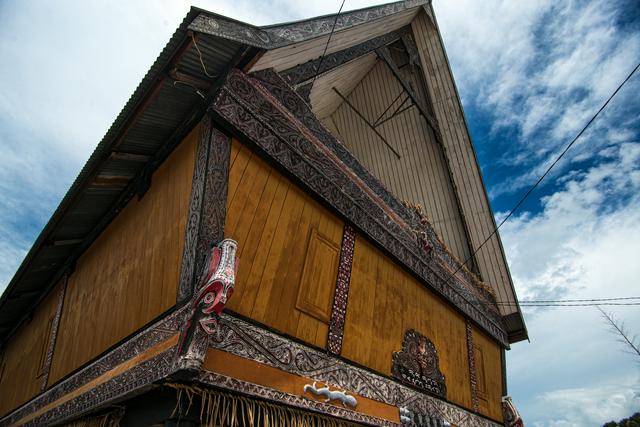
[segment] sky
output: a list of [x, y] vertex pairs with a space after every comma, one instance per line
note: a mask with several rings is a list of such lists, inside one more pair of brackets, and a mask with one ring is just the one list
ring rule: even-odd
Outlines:
[[[187, 1], [66, 1], [0, 0], [0, 144], [0, 291], [7, 285], [24, 256], [91, 153], [188, 10]], [[500, 221], [640, 60], [640, 5], [637, 0], [554, 1], [434, 0], [436, 13], [496, 218]], [[640, 262], [640, 73], [631, 79], [587, 132], [500, 231], [519, 299], [599, 298], [639, 296]], [[556, 307], [552, 308], [523, 308], [531, 341], [514, 344], [507, 355], [509, 393], [530, 427], [598, 426], [640, 410], [640, 362], [618, 342], [594, 307]], [[341, 1], [294, 1], [200, 0], [196, 5], [258, 26], [337, 12]], [[640, 308], [636, 306], [603, 306], [633, 332], [640, 334]], [[346, 0], [345, 11], [376, 4], [370, 1]]]

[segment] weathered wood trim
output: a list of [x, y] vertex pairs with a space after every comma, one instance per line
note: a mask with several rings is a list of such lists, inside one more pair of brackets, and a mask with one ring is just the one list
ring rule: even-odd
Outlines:
[[[400, 204], [368, 173], [357, 173], [365, 168], [320, 124], [308, 105], [273, 71], [266, 70], [259, 72], [260, 81], [235, 69], [228, 77], [211, 107], [221, 124], [249, 144], [257, 145], [264, 154], [279, 164], [319, 198], [361, 230], [420, 279], [422, 283], [450, 302], [453, 306], [472, 319], [503, 346], [508, 346], [503, 324], [494, 304], [483, 296], [471, 283], [464, 272], [453, 278], [449, 277], [458, 265], [449, 258], [429, 224], [420, 225], [420, 219]], [[430, 256], [421, 239], [427, 239], [437, 256]]]
[[[343, 359], [282, 336], [261, 327], [227, 314], [223, 314], [219, 326], [219, 333], [210, 339], [210, 347], [230, 353], [237, 356], [256, 361], [289, 373], [309, 378], [364, 397], [408, 410], [415, 414], [423, 414], [436, 419], [441, 419], [460, 427], [498, 427], [498, 423], [472, 413], [466, 409], [402, 384], [393, 379], [350, 364]], [[348, 414], [332, 410], [337, 406], [329, 405], [321, 407], [311, 405], [316, 402], [269, 388], [249, 383], [210, 372], [203, 372], [199, 378], [202, 382], [238, 392], [271, 400], [277, 400], [292, 406], [305, 405], [302, 407], [333, 416], [349, 419]], [[368, 417], [356, 421], [371, 425], [389, 425], [387, 421], [350, 411], [352, 416], [361, 416]]]
[[[205, 121], [208, 130], [208, 147], [207, 170], [202, 209], [202, 214], [196, 252], [195, 262], [194, 281], [201, 277], [205, 269], [208, 256], [212, 247], [224, 239], [224, 225], [226, 213], [229, 168], [231, 147], [231, 139], [214, 127], [208, 115]], [[192, 283], [192, 291], [196, 284]]]
[[354, 228], [350, 224], [345, 224], [343, 233], [335, 292], [329, 324], [329, 329], [327, 343], [327, 348], [330, 353], [337, 355], [341, 355], [347, 307], [349, 288], [355, 245], [355, 240], [356, 236]]
[[279, 73], [293, 86], [304, 83], [312, 79], [317, 75], [319, 76], [335, 68], [369, 53], [381, 47], [394, 42], [402, 37], [402, 35], [410, 31], [408, 27], [382, 35], [359, 44], [325, 56], [296, 66]]
[[470, 382], [471, 394], [473, 409], [475, 412], [479, 412], [478, 384], [477, 381], [477, 372], [475, 360], [475, 353], [473, 339], [473, 335], [472, 324], [467, 318], [465, 321], [466, 335], [466, 340], [468, 355], [468, 359], [470, 378]]
[[64, 277], [61, 287], [58, 294], [58, 299], [54, 316], [49, 337], [49, 341], [47, 345], [47, 350], [43, 375], [41, 381], [40, 392], [44, 391], [47, 387], [53, 356], [55, 345], [60, 323], [69, 277], [69, 272]]
[[58, 424], [90, 412], [105, 404], [146, 387], [158, 380], [164, 378], [173, 372], [174, 353], [178, 339], [178, 333], [184, 320], [185, 308], [171, 313], [88, 365], [12, 412], [0, 420], [0, 426], [28, 423], [35, 425], [45, 425]]
[[184, 246], [181, 267], [180, 280], [178, 288], [177, 301], [178, 305], [187, 300], [191, 297], [193, 290], [193, 276], [195, 267], [196, 251], [202, 208], [202, 203], [204, 195], [205, 183], [207, 169], [208, 151], [209, 147], [208, 140], [204, 137], [209, 135], [208, 127], [211, 125], [204, 119], [200, 131], [200, 137], [198, 141], [192, 183], [191, 195], [188, 216], [188, 223], [185, 231]]
[[189, 26], [189, 30], [200, 32], [264, 49], [273, 49], [327, 35], [333, 31], [338, 32], [352, 27], [370, 22], [419, 6], [428, 4], [428, 0], [406, 0], [340, 14], [336, 20], [336, 15], [328, 15], [312, 19], [274, 26], [266, 27], [258, 27], [233, 20], [222, 16], [209, 13], [200, 13]]
[[177, 299], [178, 306], [190, 299], [193, 294], [196, 279], [202, 274], [202, 270], [209, 248], [223, 239], [223, 230], [226, 207], [227, 186], [230, 152], [230, 139], [214, 128], [210, 118], [207, 114], [203, 119], [201, 126], [201, 136], [198, 143], [189, 210], [189, 218], [185, 233], [185, 240]]

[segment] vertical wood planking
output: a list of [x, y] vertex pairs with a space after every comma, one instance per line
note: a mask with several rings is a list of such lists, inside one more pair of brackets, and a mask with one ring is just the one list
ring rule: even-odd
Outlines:
[[475, 350], [475, 359], [478, 383], [478, 392], [480, 413], [491, 418], [502, 421], [502, 409], [501, 405], [502, 391], [502, 368], [501, 363], [502, 351], [500, 346], [494, 342], [483, 333], [474, 327], [472, 333]]
[[[323, 122], [333, 122], [340, 130], [341, 139], [369, 170], [376, 176], [395, 194], [402, 199], [423, 205], [436, 230], [453, 253], [461, 259], [467, 259], [470, 254], [468, 242], [443, 154], [424, 118], [420, 114], [417, 108], [413, 107], [379, 126], [378, 130], [401, 155], [400, 160], [350, 108], [344, 103], [329, 117]], [[383, 61], [378, 61], [367, 75], [347, 97], [350, 101], [372, 124], [403, 89]], [[405, 78], [412, 79], [417, 88], [416, 78], [404, 70]], [[402, 95], [395, 105], [402, 103]], [[411, 105], [408, 100], [405, 106]], [[392, 108], [387, 116], [395, 109]]]
[[53, 384], [78, 367], [89, 361], [173, 306], [176, 301], [188, 208], [199, 128], [197, 126], [175, 150], [154, 174], [152, 186], [141, 200], [133, 199], [77, 261], [76, 269], [69, 280], [48, 384]]
[[[462, 209], [468, 226], [471, 247], [476, 249], [493, 230], [495, 225], [473, 149], [467, 130], [455, 87], [437, 29], [425, 13], [420, 13], [412, 23], [412, 28], [430, 95], [434, 105], [434, 113], [440, 125], [447, 158], [451, 167], [452, 177], [458, 191]], [[509, 301], [514, 299], [506, 263], [498, 235], [489, 241], [476, 255], [477, 266], [483, 279], [493, 286], [498, 300]], [[515, 311], [515, 307], [501, 306], [502, 314], [508, 314]]]
[[63, 278], [51, 291], [35, 310], [32, 319], [24, 323], [4, 346], [0, 354], [0, 416], [9, 412], [41, 392], [42, 378], [45, 374], [46, 354], [61, 288], [64, 284]]
[[[325, 348], [328, 332], [328, 318], [319, 317], [318, 313], [331, 305], [337, 272], [338, 254], [342, 236], [343, 223], [285, 177], [234, 139], [231, 153], [238, 153], [230, 169], [230, 187], [228, 197], [225, 236], [237, 240], [239, 247], [239, 267], [234, 294], [227, 305], [229, 309], [284, 333], [298, 338], [313, 345]], [[302, 286], [318, 286], [310, 290], [304, 298], [299, 295]]]
[[357, 235], [349, 293], [342, 356], [383, 374], [391, 375], [392, 352], [400, 351], [405, 330], [412, 328], [430, 338], [436, 346], [440, 360], [440, 368], [446, 378], [447, 399], [466, 408], [472, 408], [467, 353], [465, 319], [446, 303], [432, 293], [360, 235]]

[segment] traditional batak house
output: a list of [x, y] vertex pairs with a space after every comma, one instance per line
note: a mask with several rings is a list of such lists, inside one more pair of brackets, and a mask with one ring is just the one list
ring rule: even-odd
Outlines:
[[275, 26], [257, 27], [195, 8], [191, 10], [96, 149], [26, 257], [0, 300], [0, 425], [122, 425], [301, 426], [342, 425], [492, 426], [522, 423], [506, 394], [505, 349], [528, 337], [498, 236], [472, 255], [496, 227], [432, 8], [426, 0], [411, 0]]

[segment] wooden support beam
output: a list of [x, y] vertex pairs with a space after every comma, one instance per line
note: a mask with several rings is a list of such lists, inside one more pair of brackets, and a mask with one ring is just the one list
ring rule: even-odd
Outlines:
[[409, 28], [405, 28], [385, 34], [359, 44], [325, 56], [324, 59], [318, 58], [285, 70], [279, 73], [292, 85], [297, 85], [313, 79], [315, 75], [319, 75], [327, 72], [348, 62], [374, 51], [378, 48], [394, 42], [400, 39], [402, 35], [408, 32]]
[[376, 49], [377, 56], [384, 61], [400, 84], [401, 84], [404, 90], [409, 96], [419, 110], [421, 114], [426, 120], [435, 133], [437, 138], [441, 139], [439, 128], [435, 119], [419, 101], [417, 95], [409, 83], [402, 76], [397, 66], [392, 58], [388, 48], [386, 46]]
[[334, 87], [332, 88], [345, 103], [364, 121], [383, 142], [399, 159], [401, 156], [395, 149], [379, 132], [360, 111], [354, 106], [350, 102], [347, 98], [343, 95]]

